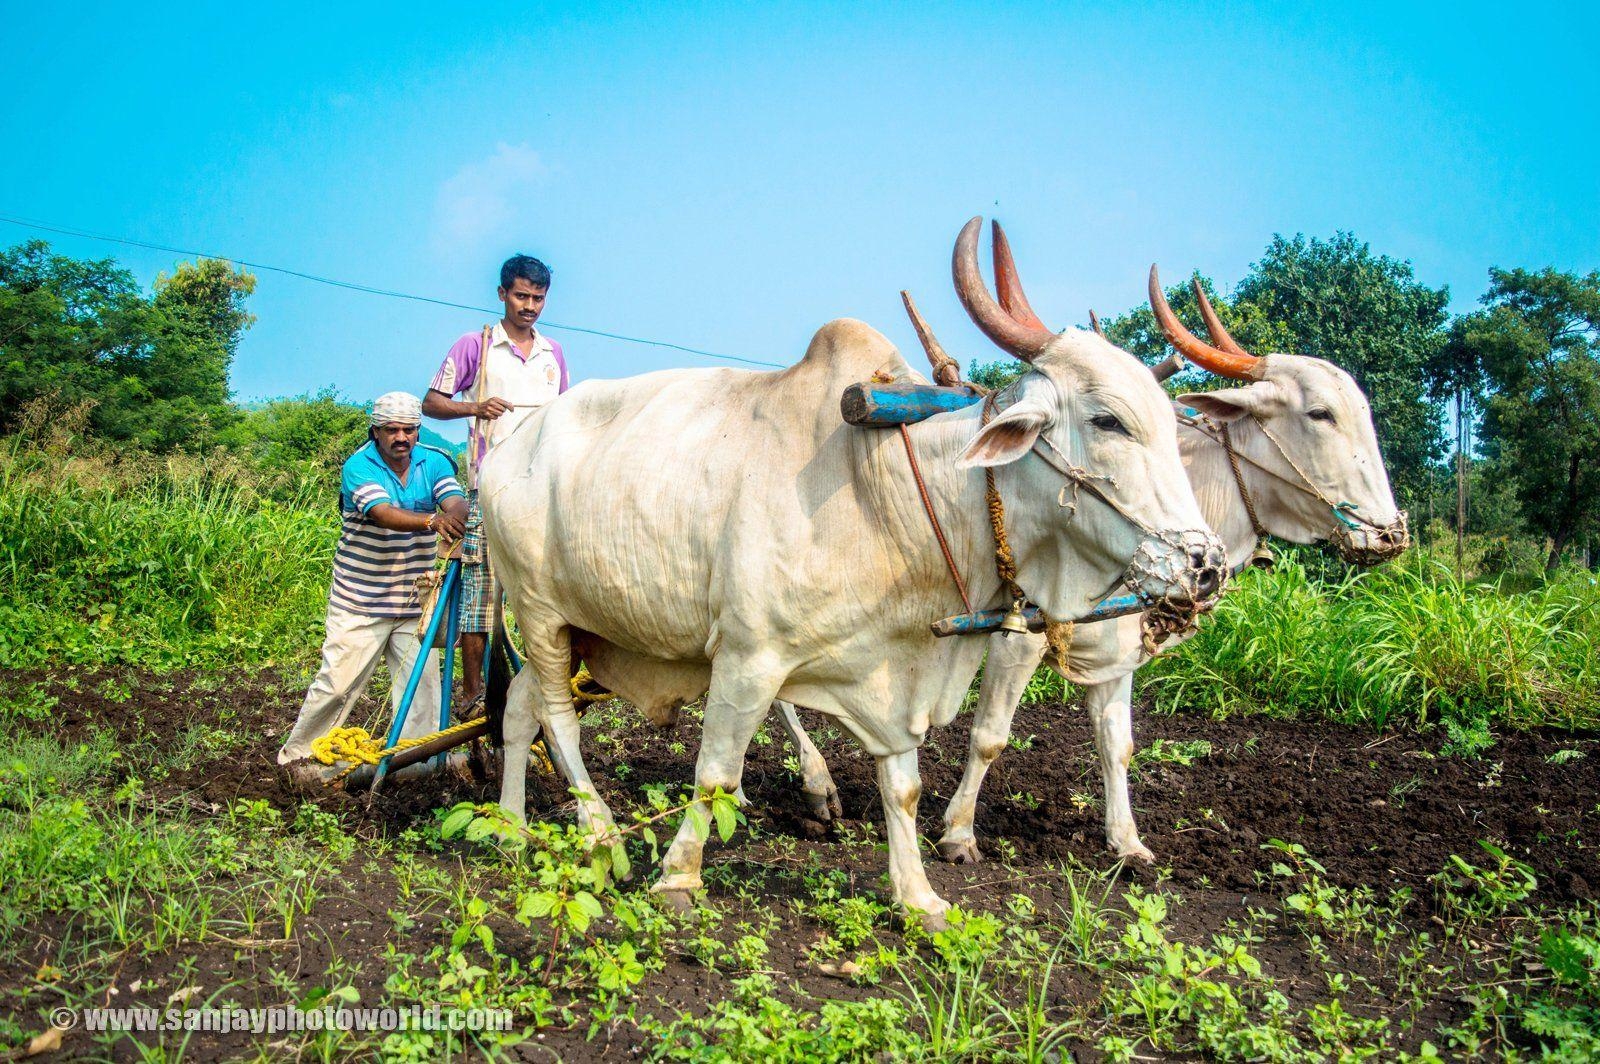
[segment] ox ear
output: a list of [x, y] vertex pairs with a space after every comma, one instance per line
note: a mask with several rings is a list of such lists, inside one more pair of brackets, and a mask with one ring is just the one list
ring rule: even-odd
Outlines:
[[1042, 431], [1051, 423], [1052, 411], [1043, 403], [1036, 399], [1025, 398], [1013, 404], [976, 434], [956, 463], [960, 468], [999, 466], [1015, 461], [1031, 449]]
[[1281, 391], [1274, 382], [1258, 382], [1244, 387], [1221, 389], [1209, 392], [1180, 394], [1175, 398], [1177, 403], [1190, 407], [1220, 422], [1231, 423], [1249, 415], [1265, 416], [1274, 411], [1281, 402]]

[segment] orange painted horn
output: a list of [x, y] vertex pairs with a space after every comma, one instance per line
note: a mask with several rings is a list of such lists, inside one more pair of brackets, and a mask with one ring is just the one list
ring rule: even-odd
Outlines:
[[1089, 318], [1092, 329], [1095, 333], [1103, 338], [1107, 337], [1094, 310], [1091, 308], [1089, 311]]
[[1161, 288], [1157, 267], [1152, 265], [1149, 281], [1149, 294], [1151, 306], [1158, 323], [1170, 344], [1193, 363], [1210, 372], [1230, 378], [1251, 381], [1260, 380], [1264, 371], [1264, 360], [1248, 354], [1239, 354], [1214, 347], [1197, 338], [1184, 327], [1170, 307]]
[[1047, 328], [1025, 325], [1010, 316], [991, 295], [983, 281], [977, 259], [977, 248], [982, 218], [976, 215], [961, 230], [953, 252], [952, 265], [954, 285], [962, 305], [977, 326], [999, 347], [1029, 364], [1055, 338]]
[[1193, 290], [1196, 296], [1201, 316], [1213, 344], [1225, 352], [1246, 357], [1252, 357], [1249, 352], [1236, 342], [1225, 329], [1205, 294], [1198, 277], [1192, 280]]
[[1049, 330], [1031, 307], [1023, 291], [1009, 244], [1001, 224], [996, 220], [991, 223], [992, 231], [992, 254], [996, 291], [1001, 305], [1010, 316], [1024, 326]]

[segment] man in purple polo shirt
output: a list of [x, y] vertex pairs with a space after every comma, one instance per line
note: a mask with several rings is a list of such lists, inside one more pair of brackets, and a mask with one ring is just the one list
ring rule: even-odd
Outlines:
[[468, 518], [463, 546], [462, 599], [460, 618], [464, 694], [469, 705], [481, 692], [485, 648], [500, 590], [484, 546], [476, 486], [476, 469], [489, 449], [508, 436], [537, 409], [568, 389], [569, 376], [562, 346], [535, 329], [551, 282], [550, 270], [536, 258], [518, 254], [502, 264], [498, 294], [506, 312], [500, 322], [481, 331], [465, 334], [451, 347], [424, 398], [422, 412], [436, 419], [473, 418], [468, 449]]

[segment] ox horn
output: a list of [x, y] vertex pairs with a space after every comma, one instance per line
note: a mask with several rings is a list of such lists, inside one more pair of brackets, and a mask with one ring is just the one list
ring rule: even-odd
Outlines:
[[1024, 293], [1007, 238], [998, 219], [991, 222], [992, 236], [992, 255], [996, 290], [1001, 306], [1017, 322], [1028, 327], [1050, 331], [1031, 307]]
[[1023, 324], [1011, 317], [989, 292], [982, 279], [977, 260], [977, 247], [982, 218], [976, 215], [963, 227], [955, 245], [952, 261], [953, 278], [959, 299], [973, 321], [994, 343], [1014, 356], [1030, 364], [1055, 336], [1047, 329]]
[[1199, 278], [1195, 277], [1192, 281], [1193, 290], [1196, 296], [1200, 314], [1213, 344], [1225, 352], [1248, 358], [1254, 357], [1231, 337], [1224, 327], [1205, 294]]
[[1221, 376], [1250, 381], [1260, 380], [1264, 371], [1263, 361], [1255, 356], [1227, 351], [1212, 346], [1197, 338], [1184, 327], [1170, 307], [1162, 290], [1156, 265], [1152, 265], [1149, 282], [1149, 294], [1151, 306], [1161, 330], [1173, 347], [1201, 368]]
[[1107, 338], [1095, 311], [1091, 308], [1088, 313], [1091, 326], [1094, 332], [1103, 338]]
[[901, 296], [907, 313], [932, 367], [935, 384], [954, 386], [960, 383], [960, 372], [959, 363], [945, 351], [918, 309], [909, 291], [901, 290]]

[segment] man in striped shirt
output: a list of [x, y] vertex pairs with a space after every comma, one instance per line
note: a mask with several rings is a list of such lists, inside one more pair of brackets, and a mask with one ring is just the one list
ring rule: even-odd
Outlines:
[[[421, 402], [410, 394], [391, 391], [374, 402], [368, 443], [343, 463], [341, 493], [343, 530], [335, 557], [320, 671], [306, 694], [298, 719], [277, 758], [298, 785], [321, 780], [321, 773], [308, 759], [313, 741], [340, 726], [386, 655], [391, 679], [391, 705], [396, 711], [419, 649], [416, 628], [421, 609], [414, 581], [433, 567], [438, 533], [458, 540], [464, 532], [467, 506], [451, 457], [440, 449], [420, 444]], [[414, 738], [437, 730], [440, 704], [438, 650], [429, 650], [429, 660], [402, 731], [402, 738]]]

